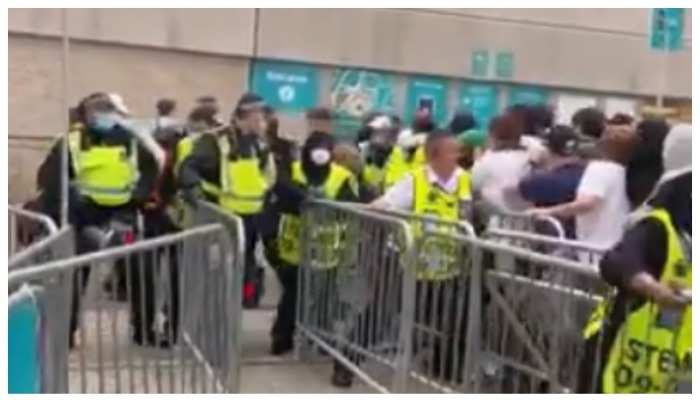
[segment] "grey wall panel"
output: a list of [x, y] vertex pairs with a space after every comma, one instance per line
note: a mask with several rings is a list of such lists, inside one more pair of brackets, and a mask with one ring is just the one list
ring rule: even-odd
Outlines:
[[[266, 57], [308, 60], [320, 63], [358, 65], [405, 72], [419, 71], [430, 74], [464, 77], [469, 71], [470, 55], [474, 50], [509, 51], [515, 55], [514, 81], [526, 82], [546, 85], [634, 93], [654, 93], [658, 86], [658, 67], [656, 54], [649, 52], [646, 37], [573, 29], [562, 29], [548, 26], [519, 24], [436, 13], [414, 12], [409, 10], [359, 9], [350, 10], [306, 9], [289, 10], [267, 9], [261, 12], [259, 40], [260, 53]], [[684, 51], [672, 56], [668, 77], [667, 93], [679, 96], [690, 96], [691, 51]]]
[[[148, 46], [223, 54], [248, 56], [252, 54], [254, 29], [254, 9], [69, 9], [66, 14], [71, 38], [144, 46]], [[15, 33], [24, 33], [55, 36], [62, 34], [61, 10], [57, 9], [9, 9], [9, 31]]]

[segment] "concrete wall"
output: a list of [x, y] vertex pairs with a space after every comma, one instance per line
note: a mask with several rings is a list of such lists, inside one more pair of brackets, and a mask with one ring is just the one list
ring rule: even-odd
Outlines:
[[[72, 102], [94, 89], [121, 92], [137, 116], [151, 116], [156, 98], [170, 95], [180, 102], [184, 113], [194, 97], [204, 94], [217, 95], [228, 107], [247, 84], [250, 57], [293, 60], [324, 65], [322, 88], [325, 92], [332, 66], [359, 66], [386, 70], [395, 73], [426, 73], [458, 79], [469, 78], [471, 52], [476, 50], [509, 51], [515, 56], [513, 79], [501, 83], [521, 82], [577, 90], [645, 96], [653, 95], [658, 89], [659, 55], [648, 51], [649, 9], [352, 9], [348, 10], [310, 9], [72, 9], [67, 12], [68, 30], [71, 38], [69, 91]], [[9, 9], [9, 104], [11, 136], [50, 136], [60, 131], [65, 116], [61, 101], [61, 50], [62, 14], [59, 9]], [[674, 97], [691, 98], [691, 58], [690, 41], [691, 11], [687, 10], [686, 49], [670, 57], [666, 95]], [[19, 179], [27, 182], [37, 161], [16, 151], [9, 162]], [[403, 88], [397, 87], [397, 105], [402, 106]], [[286, 121], [297, 130], [301, 128], [298, 119]], [[396, 82], [400, 85], [404, 80], [400, 75]]]

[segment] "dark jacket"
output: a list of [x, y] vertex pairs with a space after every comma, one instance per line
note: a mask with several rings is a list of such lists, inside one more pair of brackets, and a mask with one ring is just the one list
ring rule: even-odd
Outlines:
[[[218, 141], [220, 136], [207, 134], [201, 136], [196, 142], [191, 153], [182, 163], [179, 173], [179, 185], [182, 189], [187, 190], [198, 187], [201, 181], [205, 181], [219, 188], [221, 180], [220, 171], [221, 155]], [[250, 135], [242, 135], [238, 132], [223, 131], [229, 141], [231, 152], [227, 158], [232, 161], [258, 156], [263, 169], [268, 161], [269, 149], [262, 149], [256, 136]], [[211, 195], [207, 193], [207, 198], [211, 201], [218, 201]]]
[[[156, 184], [159, 172], [157, 162], [153, 155], [128, 133], [123, 131], [106, 140], [100, 140], [83, 128], [83, 147], [87, 147], [90, 140], [93, 144], [116, 145], [125, 145], [129, 153], [132, 148], [130, 140], [137, 141], [137, 159], [139, 174], [139, 178], [133, 191], [131, 203], [119, 208], [131, 208], [142, 205], [150, 198], [152, 190]], [[60, 208], [62, 192], [62, 157], [64, 145], [64, 137], [56, 141], [56, 142], [39, 168], [36, 179], [37, 188], [41, 191], [41, 197], [42, 209], [56, 221], [60, 221]], [[74, 222], [78, 220], [84, 221], [92, 219], [90, 215], [92, 210], [98, 212], [106, 208], [93, 203], [88, 199], [82, 198], [76, 191], [70, 191], [70, 198], [69, 221]], [[71, 155], [69, 153], [69, 183], [75, 179], [75, 172], [73, 172]]]

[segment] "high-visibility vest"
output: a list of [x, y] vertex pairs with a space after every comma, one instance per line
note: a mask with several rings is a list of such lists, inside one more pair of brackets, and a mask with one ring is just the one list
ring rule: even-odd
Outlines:
[[90, 199], [97, 205], [107, 207], [117, 207], [127, 204], [131, 199], [133, 189], [138, 178], [137, 164], [136, 145], [134, 141], [131, 142], [131, 157], [126, 146], [113, 146], [91, 145], [86, 149], [82, 149], [81, 143], [82, 137], [82, 131], [73, 131], [68, 136], [68, 146], [70, 151], [72, 167], [75, 177], [75, 182], [81, 195]]
[[[432, 184], [428, 178], [428, 172], [426, 166], [412, 171], [414, 183], [414, 195], [413, 214], [437, 217], [447, 222], [457, 222], [463, 217], [462, 212], [465, 208], [465, 203], [471, 199], [471, 176], [469, 172], [462, 170], [458, 177], [457, 189], [453, 194], [444, 191]], [[458, 274], [458, 250], [454, 241], [432, 238], [428, 241], [419, 241], [425, 231], [451, 229], [443, 225], [424, 220], [413, 225], [414, 236], [418, 239], [420, 266], [417, 276], [418, 280], [443, 280], [451, 278]]]
[[220, 206], [224, 209], [239, 215], [251, 215], [259, 213], [262, 209], [265, 195], [275, 178], [274, 165], [274, 160], [271, 154], [268, 155], [265, 169], [260, 167], [260, 156], [231, 160], [231, 146], [227, 135], [221, 135], [218, 141], [220, 152], [220, 187], [205, 181], [202, 182], [202, 188], [205, 193], [218, 197]]
[[382, 193], [388, 188], [392, 186], [410, 171], [409, 165], [406, 161], [403, 150], [398, 146], [394, 146], [384, 167], [380, 167], [370, 164], [365, 165], [362, 171], [362, 178], [364, 182], [373, 187], [378, 188], [378, 192]]
[[173, 170], [176, 175], [179, 173], [179, 170], [183, 162], [192, 152], [194, 148], [196, 141], [200, 136], [199, 134], [191, 134], [185, 137], [184, 137], [177, 142], [176, 149], [176, 157], [175, 157]]
[[[690, 367], [690, 358], [692, 343], [692, 306], [680, 311], [663, 310], [654, 301], [647, 301], [628, 314], [616, 334], [612, 346], [606, 356], [602, 372], [602, 392], [607, 393], [676, 393], [678, 378], [684, 375]], [[660, 283], [665, 285], [676, 284], [684, 286], [690, 290], [692, 286], [692, 267], [689, 253], [685, 251], [681, 238], [674, 226], [668, 212], [661, 208], [650, 212], [646, 217], [659, 221], [666, 229], [668, 240], [667, 244], [659, 243], [660, 246], [667, 246], [667, 258], [660, 277]], [[587, 340], [594, 335], [601, 332], [610, 304], [605, 300], [595, 310], [584, 333]]]
[[[299, 216], [291, 214], [282, 214], [280, 219], [277, 244], [280, 258], [291, 265], [298, 265], [300, 261], [301, 220]], [[337, 261], [336, 252], [340, 239], [341, 229], [336, 223], [324, 226], [307, 227], [315, 232], [314, 239], [318, 245], [314, 247], [323, 250], [316, 253], [316, 264], [330, 269]], [[340, 189], [350, 180], [354, 179], [351, 173], [345, 168], [332, 162], [330, 169], [330, 173], [322, 186], [314, 188], [309, 188], [317, 197], [327, 199], [337, 199]], [[302, 170], [301, 164], [298, 160], [292, 167], [292, 179], [303, 186], [308, 188], [308, 181]], [[350, 186], [355, 190], [354, 185]]]
[[424, 166], [426, 162], [425, 149], [423, 144], [416, 149], [411, 158], [407, 160], [407, 162], [411, 169], [415, 169], [420, 168]]

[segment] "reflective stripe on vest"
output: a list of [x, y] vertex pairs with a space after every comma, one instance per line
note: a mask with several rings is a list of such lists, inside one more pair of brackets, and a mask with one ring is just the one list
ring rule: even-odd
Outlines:
[[215, 189], [212, 185], [204, 184], [203, 189], [209, 193], [217, 193], [219, 200], [219, 205], [223, 208], [239, 215], [247, 215], [256, 214], [261, 211], [266, 193], [269, 187], [270, 183], [274, 181], [274, 158], [268, 154], [267, 166], [264, 170], [260, 168], [260, 157], [255, 157], [230, 161], [231, 148], [228, 136], [222, 135], [218, 141], [221, 155], [220, 170], [220, 188]]
[[[602, 386], [604, 393], [674, 393], [677, 389], [678, 378], [688, 372], [684, 369], [689, 368], [692, 343], [692, 307], [688, 306], [684, 311], [664, 310], [651, 301], [647, 301], [628, 314], [617, 332], [603, 367]], [[664, 226], [668, 236], [667, 258], [659, 281], [665, 285], [677, 284], [688, 289], [692, 288], [692, 267], [683, 253], [680, 236], [673, 225], [669, 214], [666, 210], [656, 209], [645, 217], [655, 219]], [[604, 317], [609, 303], [605, 302], [598, 307], [586, 329], [587, 338], [601, 331]]]
[[[336, 224], [316, 227], [307, 227], [312, 230], [309, 236], [314, 240], [316, 251], [314, 255], [314, 263], [316, 267], [331, 268], [338, 264], [338, 251], [342, 228]], [[301, 220], [299, 216], [290, 214], [282, 214], [279, 225], [278, 234], [279, 258], [292, 265], [298, 265], [300, 261]], [[323, 185], [317, 189], [318, 196], [327, 199], [337, 199], [340, 190], [347, 181], [352, 178], [352, 173], [340, 166], [332, 162], [330, 173]], [[301, 167], [301, 163], [297, 161], [292, 165], [292, 179], [305, 187], [309, 185]]]
[[[448, 193], [438, 188], [429, 181], [426, 168], [422, 167], [412, 171], [414, 182], [414, 198], [413, 213], [420, 215], [431, 215], [449, 222], [459, 221], [462, 216], [461, 212], [464, 208], [465, 202], [469, 201], [471, 196], [471, 177], [468, 172], [462, 171], [458, 178], [457, 190], [453, 193]], [[451, 241], [432, 240], [419, 242], [419, 254], [421, 267], [417, 274], [418, 280], [444, 280], [454, 277], [457, 273], [457, 250]], [[415, 233], [415, 237], [419, 239], [426, 230], [439, 230], [443, 228], [433, 226], [429, 223], [424, 224], [416, 223], [413, 228]]]
[[127, 154], [127, 149], [123, 146], [91, 146], [86, 150], [81, 149], [81, 132], [76, 131], [69, 134], [68, 140], [75, 180], [81, 195], [89, 198], [98, 205], [108, 207], [122, 206], [130, 201], [133, 188], [138, 177], [136, 166], [136, 144], [132, 141], [131, 157]]

